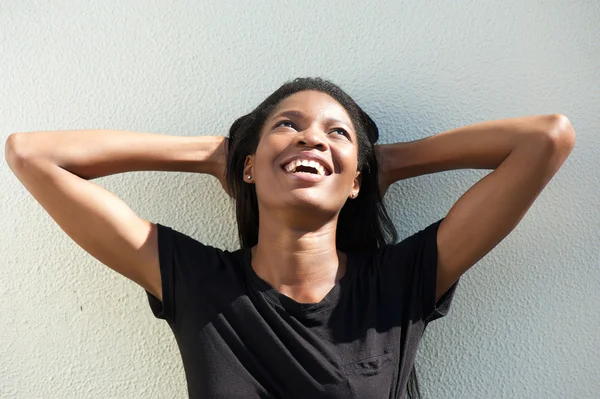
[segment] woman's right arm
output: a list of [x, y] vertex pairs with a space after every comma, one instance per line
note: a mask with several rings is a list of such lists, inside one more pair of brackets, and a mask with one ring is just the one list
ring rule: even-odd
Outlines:
[[192, 172], [212, 174], [223, 183], [225, 159], [225, 137], [190, 137], [108, 130], [84, 130], [78, 131], [15, 133], [10, 135], [5, 146], [6, 159], [9, 167], [26, 188], [58, 224], [78, 245], [105, 265], [135, 282], [162, 301], [162, 291], [158, 252], [157, 227], [152, 223], [139, 217], [120, 199], [102, 187], [88, 180], [122, 172], [147, 170]]

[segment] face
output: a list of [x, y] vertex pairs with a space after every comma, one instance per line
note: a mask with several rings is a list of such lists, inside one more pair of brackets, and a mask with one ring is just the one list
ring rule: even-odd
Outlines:
[[244, 182], [256, 185], [259, 207], [276, 208], [284, 209], [289, 206], [331, 215], [337, 214], [348, 199], [358, 195], [360, 174], [357, 170], [358, 141], [356, 132], [349, 116], [345, 110], [335, 99], [324, 93], [310, 90], [298, 92], [284, 99], [266, 119], [262, 129], [259, 143], [255, 154], [247, 157], [245, 167]]

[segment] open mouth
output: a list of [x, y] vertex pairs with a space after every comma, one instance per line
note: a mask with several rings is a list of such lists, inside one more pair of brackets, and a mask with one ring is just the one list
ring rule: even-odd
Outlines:
[[294, 160], [283, 166], [284, 170], [289, 173], [304, 173], [313, 174], [321, 176], [325, 176], [329, 174], [327, 169], [322, 165], [318, 162], [313, 160]]

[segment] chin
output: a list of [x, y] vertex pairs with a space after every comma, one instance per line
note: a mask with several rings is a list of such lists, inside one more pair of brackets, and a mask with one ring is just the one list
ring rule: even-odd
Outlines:
[[[322, 186], [288, 188], [280, 186], [274, 184], [264, 191], [258, 192], [260, 206], [265, 211], [276, 210], [276, 212], [288, 212], [292, 213], [300, 211], [308, 216], [321, 217], [327, 219], [333, 217], [339, 213], [346, 202], [347, 198], [336, 198], [335, 193]], [[339, 189], [337, 192], [339, 197]]]
[[299, 209], [305, 212], [309, 212], [312, 214], [321, 214], [330, 217], [339, 213], [344, 204], [345, 203], [337, 203], [332, 196], [323, 195], [323, 192], [319, 193], [312, 190], [299, 189], [291, 191], [288, 196], [289, 200], [286, 205], [287, 206], [293, 209]]

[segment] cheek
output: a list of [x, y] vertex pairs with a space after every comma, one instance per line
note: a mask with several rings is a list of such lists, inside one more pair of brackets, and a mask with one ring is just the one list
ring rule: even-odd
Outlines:
[[345, 149], [339, 153], [339, 159], [343, 160], [344, 164], [344, 173], [351, 174], [354, 176], [358, 168], [358, 156], [357, 151], [353, 148], [349, 149]]
[[265, 137], [260, 141], [256, 150], [255, 159], [255, 164], [258, 169], [268, 168], [272, 169], [277, 157], [285, 148], [285, 143], [282, 143], [282, 140], [276, 140], [272, 137]]

